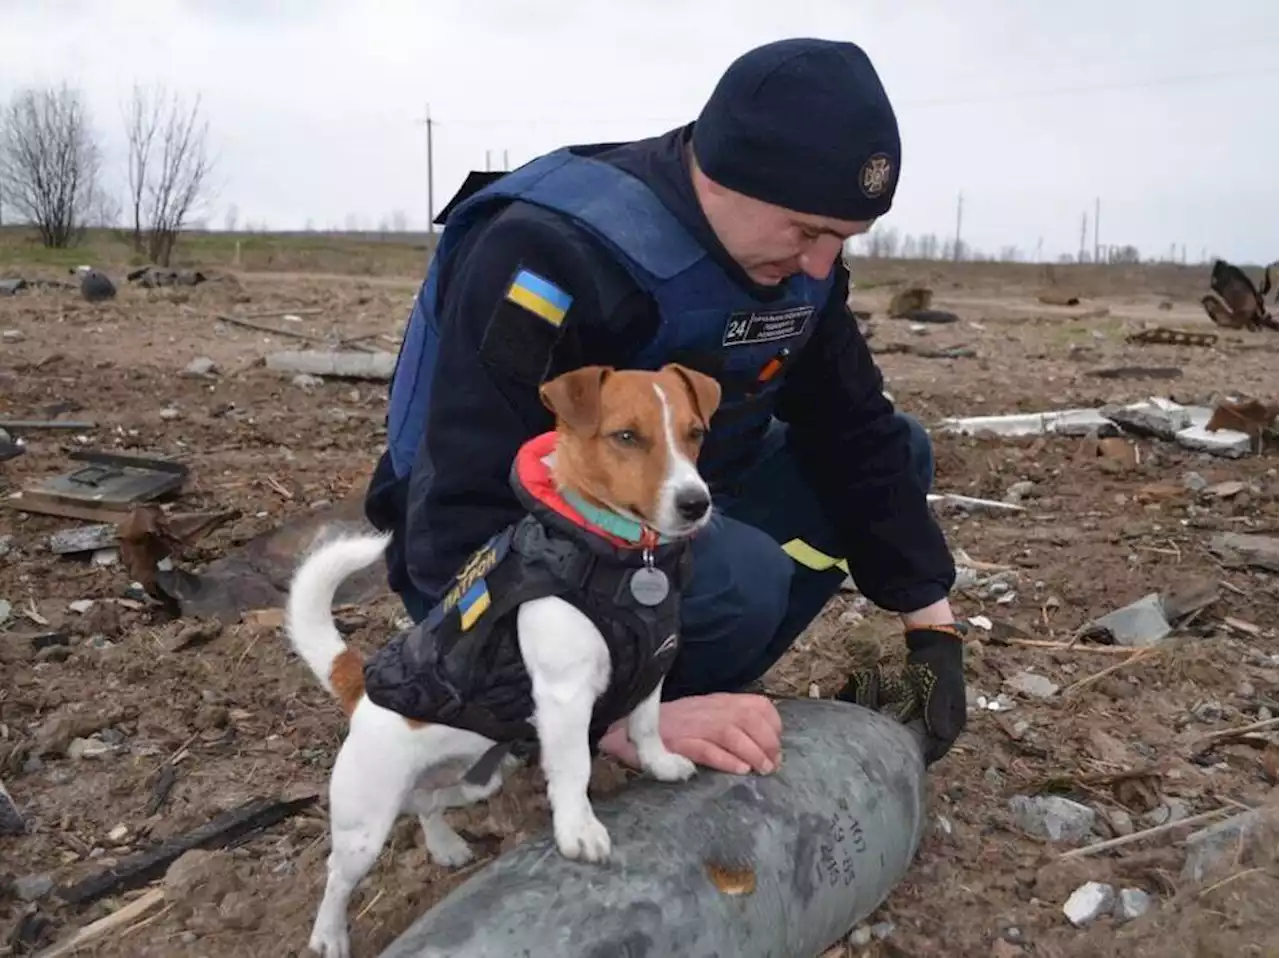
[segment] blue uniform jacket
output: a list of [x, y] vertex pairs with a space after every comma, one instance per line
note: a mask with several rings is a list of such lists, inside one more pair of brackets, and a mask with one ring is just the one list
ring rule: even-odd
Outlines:
[[[637, 365], [637, 359], [670, 360], [652, 347], [662, 329], [657, 304], [601, 238], [558, 213], [518, 200], [469, 230], [436, 278], [435, 368], [421, 408], [425, 427], [414, 462], [396, 464], [384, 454], [371, 483], [365, 507], [371, 522], [396, 534], [388, 553], [391, 586], [399, 592], [411, 586], [433, 601], [473, 550], [522, 514], [506, 478], [519, 445], [553, 425], [538, 397], [537, 383], [584, 364]], [[882, 393], [882, 378], [846, 306], [848, 276], [838, 262], [832, 279], [820, 289], [820, 305], [807, 324], [771, 402], [774, 415], [789, 424], [791, 450], [844, 541], [850, 571], [863, 592], [881, 607], [901, 612], [923, 607], [947, 595], [955, 574], [950, 552], [908, 467], [907, 431]], [[639, 179], [750, 301], [791, 303], [815, 290], [771, 289], [754, 285], [719, 246], [694, 197], [683, 150], [688, 127], [655, 138], [605, 149], [594, 156]], [[514, 276], [547, 281], [572, 300], [558, 324], [542, 321], [510, 296]]]

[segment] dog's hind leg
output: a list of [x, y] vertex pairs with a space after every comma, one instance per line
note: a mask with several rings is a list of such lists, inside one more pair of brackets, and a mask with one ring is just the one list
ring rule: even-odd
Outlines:
[[589, 725], [595, 703], [607, 686], [610, 672], [609, 650], [598, 630], [582, 612], [557, 597], [528, 601], [517, 610], [520, 650], [530, 676], [534, 711], [532, 719], [539, 738], [542, 767], [547, 781], [547, 791], [552, 811], [553, 829], [558, 848], [568, 858], [595, 862], [607, 860], [611, 851], [609, 833], [594, 813], [587, 792], [591, 769]]
[[347, 912], [350, 895], [375, 862], [398, 815], [403, 811], [421, 770], [403, 755], [384, 751], [388, 730], [394, 725], [383, 718], [388, 715], [403, 726], [403, 720], [364, 701], [352, 716], [350, 733], [336, 757], [330, 783], [330, 814], [331, 847], [325, 892], [315, 919], [309, 945], [324, 958], [350, 958]]
[[478, 786], [464, 783], [454, 786], [433, 789], [419, 786], [411, 795], [410, 802], [417, 814], [422, 828], [426, 847], [431, 859], [443, 867], [455, 867], [467, 864], [475, 857], [468, 844], [446, 820], [443, 813], [446, 809], [465, 807], [490, 797], [502, 784], [502, 771], [498, 768], [488, 782]]

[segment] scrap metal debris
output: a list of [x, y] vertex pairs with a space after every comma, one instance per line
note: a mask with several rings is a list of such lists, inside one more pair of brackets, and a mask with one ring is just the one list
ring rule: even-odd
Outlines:
[[15, 458], [25, 452], [25, 447], [17, 441], [13, 439], [9, 432], [0, 428], [0, 463]]
[[155, 578], [162, 562], [175, 557], [181, 558], [185, 551], [219, 526], [240, 517], [240, 510], [231, 510], [166, 514], [156, 505], [142, 505], [135, 508], [114, 527], [120, 546], [121, 558], [130, 575], [150, 594], [162, 599], [164, 595]]
[[69, 454], [69, 458], [86, 464], [67, 473], [46, 479], [6, 500], [9, 506], [20, 511], [94, 520], [112, 514], [123, 515], [131, 505], [156, 499], [180, 489], [188, 477], [188, 466], [175, 461], [117, 453], [93, 451], [77, 451]]
[[200, 270], [164, 268], [152, 265], [135, 269], [127, 274], [127, 280], [145, 288], [154, 288], [178, 286], [194, 286], [206, 281], [208, 277]]
[[977, 351], [971, 347], [965, 346], [939, 347], [931, 347], [908, 343], [887, 343], [882, 346], [872, 347], [870, 351], [874, 354], [894, 354], [898, 353], [918, 356], [922, 358], [939, 359], [977, 358]]
[[904, 318], [908, 312], [930, 308], [932, 303], [933, 291], [928, 288], [920, 286], [910, 286], [896, 292], [891, 299], [886, 311], [891, 318]]
[[25, 823], [15, 802], [1, 779], [0, 781], [0, 835], [11, 836], [23, 834], [25, 830]]
[[1094, 369], [1085, 371], [1084, 375], [1095, 378], [1108, 379], [1148, 379], [1165, 380], [1180, 379], [1183, 375], [1183, 370], [1179, 367], [1128, 366], [1123, 366]]
[[919, 323], [936, 324], [948, 324], [957, 322], [959, 317], [955, 313], [931, 308], [933, 291], [925, 287], [915, 286], [905, 288], [896, 293], [892, 298], [886, 312], [890, 318], [903, 319]]
[[74, 431], [84, 432], [96, 428], [96, 423], [92, 421], [80, 420], [36, 420], [6, 419], [0, 421], [0, 427], [11, 433], [21, 432], [51, 430]]
[[72, 271], [80, 274], [80, 292], [83, 299], [92, 303], [102, 302], [115, 298], [117, 291], [115, 285], [107, 275], [91, 267], [81, 266]]
[[1076, 635], [1081, 639], [1091, 638], [1111, 644], [1139, 648], [1157, 644], [1172, 633], [1176, 625], [1183, 623], [1213, 604], [1220, 597], [1217, 582], [1206, 580], [1192, 583], [1180, 589], [1161, 593], [1151, 593], [1130, 604], [1105, 615], [1085, 625]]
[[1154, 327], [1129, 334], [1126, 338], [1127, 342], [1133, 344], [1160, 344], [1203, 347], [1211, 347], [1217, 344], [1218, 338], [1216, 334], [1160, 327]]
[[228, 811], [187, 833], [166, 839], [153, 848], [125, 859], [105, 871], [57, 891], [57, 896], [69, 904], [80, 905], [96, 901], [107, 895], [118, 894], [140, 887], [162, 876], [167, 866], [188, 850], [221, 848], [240, 844], [259, 833], [313, 805], [319, 796], [309, 795], [290, 801], [266, 798], [254, 799]]
[[[364, 516], [362, 495], [353, 494], [333, 506], [304, 513], [252, 540], [194, 573], [178, 567], [159, 568], [159, 558], [164, 541], [155, 537], [149, 525], [141, 522], [136, 533], [122, 532], [122, 557], [133, 576], [153, 596], [184, 617], [214, 619], [230, 624], [239, 621], [243, 612], [284, 606], [292, 574], [301, 556], [318, 540], [347, 532], [373, 532]], [[371, 600], [386, 590], [385, 568], [376, 563], [346, 580], [339, 589], [334, 601], [341, 604]], [[127, 543], [131, 537], [139, 543], [134, 552]]]
[[1080, 304], [1080, 297], [1074, 293], [1065, 290], [1047, 289], [1037, 293], [1037, 298], [1042, 304], [1057, 306], [1076, 306]]
[[1255, 442], [1259, 441], [1265, 432], [1274, 432], [1278, 414], [1280, 414], [1280, 404], [1274, 401], [1262, 402], [1256, 399], [1246, 399], [1238, 401], [1222, 400], [1215, 407], [1212, 415], [1204, 427], [1206, 431], [1230, 430], [1246, 434]]
[[1256, 331], [1265, 328], [1280, 330], [1280, 325], [1267, 308], [1265, 298], [1274, 286], [1275, 263], [1264, 271], [1261, 288], [1256, 287], [1246, 274], [1238, 267], [1223, 260], [1214, 260], [1209, 286], [1217, 296], [1208, 293], [1202, 298], [1201, 303], [1210, 319], [1223, 328]]

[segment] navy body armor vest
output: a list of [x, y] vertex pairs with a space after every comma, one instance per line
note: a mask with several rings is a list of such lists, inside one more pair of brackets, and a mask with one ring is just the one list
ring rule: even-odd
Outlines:
[[425, 424], [425, 412], [433, 378], [438, 340], [439, 276], [468, 230], [516, 199], [559, 212], [585, 230], [613, 254], [639, 286], [655, 301], [660, 319], [655, 335], [626, 366], [654, 370], [676, 361], [718, 379], [723, 399], [712, 421], [697, 465], [714, 492], [754, 458], [759, 441], [770, 424], [778, 391], [790, 365], [807, 342], [832, 288], [835, 273], [820, 281], [798, 273], [781, 285], [777, 299], [761, 302], [733, 281], [641, 179], [588, 154], [606, 147], [569, 147], [547, 154], [497, 179], [460, 202], [452, 211], [412, 311], [391, 386], [388, 416], [389, 457], [396, 477], [404, 478], [413, 466]]

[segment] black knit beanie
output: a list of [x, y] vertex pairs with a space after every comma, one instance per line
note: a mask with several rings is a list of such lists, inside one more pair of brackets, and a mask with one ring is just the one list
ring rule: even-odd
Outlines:
[[732, 190], [794, 211], [847, 220], [868, 220], [885, 214], [891, 207], [900, 169], [900, 139], [894, 112], [876, 72], [864, 51], [853, 43], [801, 38], [776, 41], [749, 51], [732, 63], [720, 80], [694, 126], [692, 141], [697, 162], [707, 177]]

